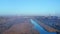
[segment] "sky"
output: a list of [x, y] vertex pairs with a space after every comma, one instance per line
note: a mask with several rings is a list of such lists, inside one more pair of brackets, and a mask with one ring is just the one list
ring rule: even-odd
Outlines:
[[60, 0], [0, 0], [0, 15], [55, 15], [59, 16], [60, 12]]

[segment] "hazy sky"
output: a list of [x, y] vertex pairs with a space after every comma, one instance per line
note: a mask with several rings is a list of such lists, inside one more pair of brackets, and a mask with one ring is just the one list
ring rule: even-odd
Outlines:
[[0, 15], [59, 15], [60, 13], [60, 0], [0, 0]]

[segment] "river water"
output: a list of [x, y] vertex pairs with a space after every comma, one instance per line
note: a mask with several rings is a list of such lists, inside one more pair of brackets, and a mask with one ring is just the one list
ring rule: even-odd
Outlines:
[[31, 23], [34, 25], [34, 29], [38, 30], [40, 34], [56, 34], [56, 32], [48, 32], [43, 29], [39, 24], [32, 19], [30, 19]]

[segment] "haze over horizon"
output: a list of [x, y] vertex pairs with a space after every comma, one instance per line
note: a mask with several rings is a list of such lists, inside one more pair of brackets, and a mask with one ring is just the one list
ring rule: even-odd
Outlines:
[[53, 15], [59, 16], [60, 12], [60, 0], [0, 0], [0, 15], [52, 15], [55, 16]]

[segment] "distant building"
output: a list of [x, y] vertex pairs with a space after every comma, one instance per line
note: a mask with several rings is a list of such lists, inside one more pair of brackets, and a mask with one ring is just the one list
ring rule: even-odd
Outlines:
[[48, 19], [58, 19], [58, 17], [56, 16], [48, 16]]

